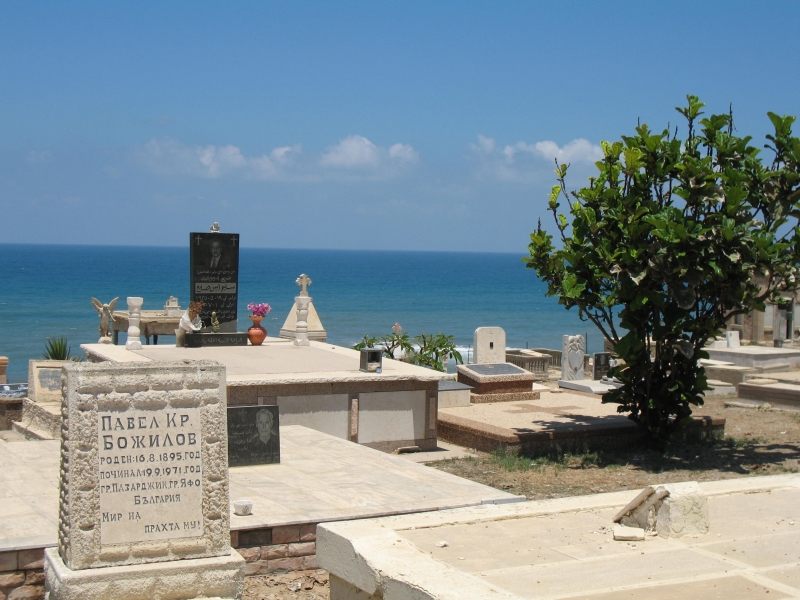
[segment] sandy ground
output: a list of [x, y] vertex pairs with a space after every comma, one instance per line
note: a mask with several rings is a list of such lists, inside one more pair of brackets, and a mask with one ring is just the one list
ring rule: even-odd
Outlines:
[[640, 488], [650, 483], [696, 480], [712, 480], [796, 472], [800, 471], [800, 413], [774, 410], [765, 411], [742, 408], [725, 408], [724, 403], [732, 398], [709, 398], [705, 405], [696, 410], [695, 414], [726, 418], [725, 439], [712, 442], [671, 446], [664, 455], [634, 447], [626, 451], [598, 452], [531, 459], [482, 454], [475, 457], [432, 463], [431, 466], [511, 493], [522, 494], [533, 500]]

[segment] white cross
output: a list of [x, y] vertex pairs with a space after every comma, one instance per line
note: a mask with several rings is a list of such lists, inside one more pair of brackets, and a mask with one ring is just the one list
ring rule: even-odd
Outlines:
[[402, 326], [398, 323], [396, 323], [392, 328], [396, 335], [400, 335], [399, 334], [402, 329]]
[[308, 296], [307, 287], [311, 285], [313, 281], [305, 274], [301, 274], [301, 276], [296, 279], [296, 284], [301, 287], [301, 291], [300, 296]]
[[195, 237], [195, 238], [197, 245], [199, 245], [201, 240], [201, 238], [199, 235]]

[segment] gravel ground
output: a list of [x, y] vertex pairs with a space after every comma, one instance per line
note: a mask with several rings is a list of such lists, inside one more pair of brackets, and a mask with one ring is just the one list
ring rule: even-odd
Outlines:
[[300, 571], [290, 573], [248, 577], [245, 581], [243, 600], [327, 600], [330, 598], [328, 579], [328, 573], [322, 569], [312, 571]]

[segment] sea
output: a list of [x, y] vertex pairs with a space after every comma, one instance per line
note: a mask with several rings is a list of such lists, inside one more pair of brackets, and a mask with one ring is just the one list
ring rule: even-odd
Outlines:
[[[309, 292], [331, 343], [351, 347], [364, 336], [388, 335], [396, 322], [410, 335], [443, 333], [452, 336], [468, 361], [476, 327], [499, 326], [506, 330], [508, 348], [561, 348], [563, 334], [586, 334], [590, 353], [603, 350], [600, 332], [590, 323], [579, 320], [576, 308], [568, 311], [553, 297], [546, 296], [547, 286], [522, 261], [523, 253], [490, 253], [271, 249], [273, 248], [240, 248], [238, 327], [243, 332], [250, 324], [246, 305], [251, 302], [271, 304], [272, 312], [261, 322], [271, 335], [278, 335], [299, 290], [294, 281], [303, 272], [313, 280]], [[66, 336], [74, 355], [82, 355], [80, 344], [97, 343], [99, 318], [90, 300], [93, 296], [105, 303], [119, 296], [118, 309], [127, 309], [126, 296], [143, 296], [145, 310], [162, 309], [169, 296], [176, 296], [185, 310], [189, 299], [189, 247], [170, 247], [0, 244], [0, 354], [9, 357], [8, 383], [26, 382], [28, 360], [41, 358], [48, 338]], [[159, 344], [174, 344], [174, 337], [160, 337]]]

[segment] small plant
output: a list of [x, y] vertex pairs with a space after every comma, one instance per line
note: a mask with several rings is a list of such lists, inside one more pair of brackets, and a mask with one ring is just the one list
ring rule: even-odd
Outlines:
[[71, 348], [66, 338], [62, 336], [63, 337], [48, 338], [42, 356], [46, 360], [57, 360], [62, 361], [67, 360], [80, 361], [80, 357], [73, 357], [71, 354]]
[[[462, 355], [457, 351], [453, 336], [447, 336], [442, 333], [427, 335], [423, 333], [411, 339], [406, 332], [401, 334], [399, 329], [392, 334], [380, 338], [364, 336], [360, 342], [353, 346], [353, 349], [358, 350], [365, 348], [380, 348], [386, 358], [401, 360], [416, 365], [430, 368], [442, 372], [446, 371], [445, 360], [452, 357], [459, 364], [463, 364]], [[396, 351], [400, 351], [400, 356], [396, 355]]]
[[271, 306], [266, 303], [251, 303], [247, 305], [247, 309], [252, 312], [252, 316], [259, 317], [263, 317], [267, 315], [271, 310]]

